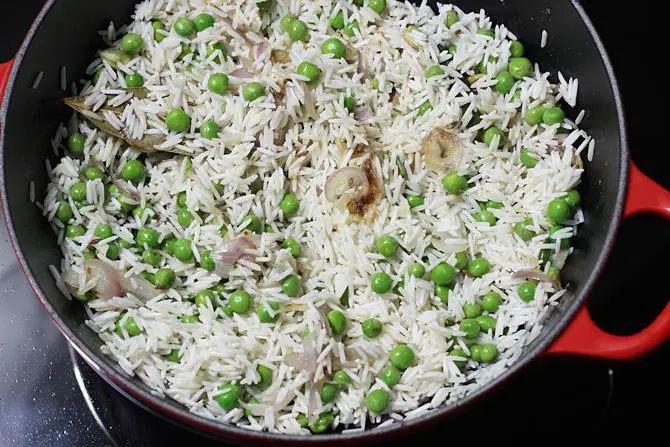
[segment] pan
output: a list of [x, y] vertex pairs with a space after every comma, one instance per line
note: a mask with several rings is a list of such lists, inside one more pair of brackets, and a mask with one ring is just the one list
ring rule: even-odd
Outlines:
[[[527, 51], [545, 70], [555, 74], [559, 67], [564, 75], [578, 78], [581, 86], [578, 104], [587, 111], [582, 127], [595, 138], [598, 150], [593, 162], [587, 163], [579, 191], [583, 199], [585, 220], [575, 241], [575, 250], [561, 276], [569, 285], [569, 295], [550, 314], [541, 333], [525, 350], [521, 358], [499, 377], [456, 403], [444, 406], [415, 419], [356, 433], [337, 433], [308, 437], [253, 432], [195, 415], [176, 402], [154, 396], [146, 385], [122, 372], [115, 362], [100, 352], [101, 340], [84, 323], [86, 316], [83, 306], [75, 305], [63, 297], [48, 270], [48, 265], [60, 263], [61, 254], [49, 225], [29, 199], [29, 182], [34, 182], [36, 192], [44, 191], [48, 182], [44, 160], [54, 156], [44, 151], [57, 127], [70, 113], [58, 100], [67, 95], [60, 87], [59, 77], [62, 67], [67, 67], [69, 79], [81, 79], [89, 62], [103, 44], [95, 36], [111, 21], [120, 24], [128, 22], [136, 0], [94, 1], [72, 0], [48, 0], [38, 15], [16, 56], [0, 66], [0, 96], [2, 103], [0, 118], [0, 186], [2, 210], [16, 256], [35, 294], [60, 330], [90, 365], [114, 387], [139, 404], [173, 422], [205, 434], [238, 443], [273, 443], [287, 445], [297, 443], [358, 443], [387, 440], [426, 427], [461, 411], [476, 411], [476, 403], [539, 357], [551, 355], [574, 355], [616, 360], [624, 360], [639, 357], [665, 341], [670, 334], [670, 304], [641, 332], [628, 336], [611, 335], [598, 328], [590, 317], [585, 304], [615, 242], [616, 233], [622, 219], [641, 213], [655, 213], [670, 219], [670, 194], [638, 170], [629, 160], [623, 108], [614, 73], [604, 48], [594, 28], [578, 1], [560, 0], [464, 0], [455, 2], [465, 10], [485, 9], [493, 20], [505, 24], [525, 43]], [[543, 29], [551, 36], [550, 45], [542, 50], [539, 43]], [[45, 73], [39, 89], [30, 88], [38, 71]]]

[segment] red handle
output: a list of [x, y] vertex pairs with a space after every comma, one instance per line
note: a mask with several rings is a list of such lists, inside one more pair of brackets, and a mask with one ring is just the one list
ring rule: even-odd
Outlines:
[[11, 68], [14, 61], [13, 58], [7, 62], [0, 64], [0, 104], [1, 104], [8, 79]]
[[[610, 334], [598, 328], [591, 318], [585, 305], [575, 318], [548, 350], [549, 353], [569, 354], [620, 360], [631, 359], [641, 356], [657, 347], [670, 338], [670, 301], [656, 319], [646, 328], [639, 333], [628, 336], [618, 336]], [[641, 213], [655, 213], [670, 219], [670, 193], [645, 175], [631, 162], [628, 192], [624, 212], [624, 218]]]

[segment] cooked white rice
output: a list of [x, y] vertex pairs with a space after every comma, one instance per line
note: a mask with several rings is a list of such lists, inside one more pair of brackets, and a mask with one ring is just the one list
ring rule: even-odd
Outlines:
[[[538, 282], [533, 302], [519, 299], [514, 271], [540, 269], [540, 250], [560, 251], [560, 240], [573, 236], [583, 217], [581, 211], [549, 241], [546, 205], [578, 184], [582, 173], [581, 152], [587, 147], [590, 161], [595, 143], [569, 119], [562, 125], [529, 126], [522, 118], [530, 108], [576, 102], [578, 83], [559, 74], [556, 85], [537, 67], [508, 94], [496, 93], [494, 74], [506, 69], [514, 36], [503, 24], [493, 24], [483, 11], [468, 14], [451, 5], [440, 5], [438, 15], [429, 7], [389, 0], [384, 15], [342, 0], [278, 0], [271, 16], [260, 14], [255, 1], [147, 0], [138, 5], [131, 24], [117, 30], [112, 23], [102, 34], [115, 46], [126, 31], [142, 35], [146, 49], [117, 70], [97, 59], [89, 66], [89, 75], [101, 70], [96, 84], [83, 87], [89, 104], [97, 109], [107, 102], [125, 109], [121, 118], [108, 113], [111, 124], [140, 139], [147, 131], [167, 136], [161, 147], [192, 153], [190, 170], [183, 155], [142, 157], [146, 178], [133, 189], [137, 205], [151, 204], [156, 214], [148, 223], [121, 212], [117, 197], [105, 202], [105, 185], [99, 180], [86, 182], [86, 199], [79, 209], [67, 193], [86, 167], [95, 164], [119, 179], [122, 164], [142, 154], [75, 116], [54, 136], [54, 149], [65, 149], [65, 136], [78, 129], [87, 139], [81, 158], [65, 153], [52, 170], [43, 209], [63, 247], [62, 272], [75, 272], [81, 292], [97, 287], [83, 272], [85, 248], [94, 244], [96, 257], [130, 276], [158, 270], [142, 261], [141, 250], [121, 248], [118, 262], [105, 257], [108, 244], [133, 240], [135, 230], [144, 226], [159, 230], [161, 241], [171, 236], [191, 240], [198, 260], [200, 249], [213, 251], [239, 235], [250, 212], [274, 230], [257, 236], [257, 248], [234, 265], [216, 306], [194, 306], [194, 294], [217, 285], [222, 277], [164, 253], [159, 267], [170, 267], [179, 275], [175, 287], [146, 302], [131, 295], [89, 301], [90, 326], [104, 342], [103, 352], [115, 359], [127, 374], [137, 376], [160, 395], [170, 396], [197, 414], [257, 430], [287, 433], [310, 433], [295, 420], [299, 413], [333, 413], [336, 425], [351, 431], [376, 423], [391, 424], [457, 400], [504, 371], [540, 331], [542, 320], [565, 292], [557, 282]], [[468, 155], [459, 172], [469, 175], [469, 189], [459, 197], [445, 192], [441, 182], [445, 173], [427, 170], [421, 151], [422, 140], [433, 128], [460, 122], [459, 138]], [[369, 159], [382, 193], [363, 220], [334, 207], [324, 196], [325, 181], [344, 166], [360, 166]], [[407, 275], [408, 265], [420, 261], [428, 271], [443, 261], [454, 265], [458, 251], [488, 259], [492, 270], [479, 279], [460, 273], [445, 305], [434, 296], [434, 283]], [[251, 58], [253, 78], [275, 94], [284, 88], [284, 99], [271, 93], [249, 104], [238, 94], [215, 95], [207, 90], [208, 77], [215, 72], [234, 73], [244, 58]], [[503, 296], [495, 329], [467, 341], [455, 323], [464, 319], [463, 307], [493, 290]], [[353, 38], [338, 36], [360, 57], [360, 63], [323, 56], [319, 44], [335, 34], [328, 25], [330, 15], [339, 10], [361, 25]], [[376, 375], [388, 362], [388, 352], [399, 343], [413, 347], [416, 363], [404, 371], [401, 382], [390, 390]], [[472, 343], [494, 343], [500, 354], [488, 365], [471, 360], [460, 370], [449, 352], [457, 345], [469, 355]], [[215, 25], [188, 40], [171, 30], [175, 19], [207, 11], [216, 18]], [[223, 383], [239, 384], [244, 402], [256, 399], [248, 418], [240, 407], [227, 412], [213, 399]], [[309, 25], [309, 42], [293, 44], [279, 26], [279, 18], [291, 12]], [[353, 380], [332, 403], [322, 404], [317, 391], [340, 368]], [[228, 293], [241, 288], [253, 295], [253, 312], [228, 316], [222, 311]], [[190, 133], [170, 135], [163, 120], [170, 108], [182, 106], [191, 118]], [[64, 225], [56, 219], [59, 200], [68, 200], [74, 214], [70, 225], [84, 225], [84, 236], [64, 238]], [[376, 294], [370, 288], [370, 276], [379, 270], [404, 283], [397, 293]], [[395, 258], [385, 259], [374, 251], [376, 237], [391, 233], [403, 246]], [[366, 394], [373, 388], [390, 392], [390, 403], [381, 416], [367, 411]], [[140, 72], [150, 93], [144, 100], [125, 93], [123, 75]], [[322, 70], [320, 83], [307, 86], [294, 71], [301, 61], [311, 61]], [[505, 131], [508, 142], [499, 149], [485, 146], [477, 134], [493, 125]], [[491, 210], [498, 222], [493, 226], [473, 220], [472, 214], [486, 201], [502, 202], [503, 208]], [[223, 62], [198, 56], [212, 39], [225, 41], [229, 57]], [[305, 352], [306, 330], [315, 349], [316, 361], [305, 370], [286, 358]], [[254, 309], [273, 300], [281, 304], [277, 323], [260, 323]], [[348, 322], [343, 336], [333, 336], [325, 316], [330, 310], [342, 310]], [[286, 220], [277, 204], [289, 190], [301, 201], [297, 215]], [[302, 295], [293, 298], [281, 293], [280, 282], [292, 273], [301, 276]], [[195, 217], [187, 229], [178, 224], [176, 195], [186, 191], [186, 207]], [[372, 316], [383, 322], [383, 334], [373, 340], [362, 335], [361, 323]], [[514, 233], [514, 225], [530, 216], [537, 235], [525, 243]], [[217, 139], [204, 140], [196, 130], [211, 118], [223, 128]], [[119, 317], [121, 326], [132, 316], [142, 333], [133, 337], [113, 331]], [[470, 88], [464, 81], [487, 55], [489, 71]], [[279, 243], [288, 237], [298, 240], [303, 254], [295, 260]], [[272, 385], [260, 388], [257, 364], [273, 369]], [[94, 235], [96, 225], [110, 223], [114, 236], [99, 242]], [[270, 63], [271, 48], [289, 51], [290, 63]], [[518, 159], [524, 147], [539, 161], [534, 168], [525, 168]], [[157, 44], [150, 20], [163, 21], [167, 37]], [[425, 69], [440, 62], [446, 73], [426, 80]], [[426, 203], [410, 210], [406, 194], [421, 194]], [[461, 19], [449, 29], [444, 24], [446, 13], [455, 8]], [[230, 221], [223, 237], [215, 217], [224, 210]], [[345, 95], [355, 96], [357, 112], [350, 115], [342, 102]], [[427, 100], [433, 108], [420, 117], [416, 109]], [[494, 29], [494, 39], [476, 34], [478, 28]], [[199, 315], [197, 323], [182, 323], [183, 315]], [[180, 60], [181, 44], [190, 44], [192, 51]], [[231, 86], [242, 85], [249, 80], [231, 75]], [[181, 359], [172, 363], [165, 358], [174, 349]], [[474, 110], [481, 112], [481, 122], [472, 126]], [[350, 300], [347, 308], [339, 302], [346, 290]], [[369, 148], [362, 154], [354, 150], [361, 143]], [[263, 187], [255, 193], [252, 187], [259, 178]], [[458, 46], [453, 56], [447, 50], [452, 43]], [[60, 275], [57, 284], [69, 295]]]

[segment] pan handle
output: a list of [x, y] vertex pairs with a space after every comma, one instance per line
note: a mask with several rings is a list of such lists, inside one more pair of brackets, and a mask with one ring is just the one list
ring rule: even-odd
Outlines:
[[[581, 308], [574, 319], [559, 337], [549, 348], [547, 352], [554, 354], [569, 354], [608, 359], [621, 360], [633, 359], [641, 356], [652, 350], [670, 338], [670, 301], [654, 321], [649, 326], [638, 333], [628, 336], [620, 336], [609, 334], [598, 327], [593, 321], [586, 307]], [[628, 192], [624, 212], [624, 218], [643, 213], [652, 213], [660, 215], [670, 220], [670, 193], [644, 174], [631, 161]]]
[[0, 64], [0, 104], [2, 101], [4, 94], [9, 75], [14, 61], [13, 59], [8, 61]]

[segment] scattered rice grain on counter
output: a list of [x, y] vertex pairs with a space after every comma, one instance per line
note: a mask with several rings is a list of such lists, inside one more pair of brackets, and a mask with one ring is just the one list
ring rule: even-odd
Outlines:
[[451, 5], [440, 5], [438, 14], [428, 7], [393, 1], [369, 0], [364, 7], [327, 0], [280, 0], [275, 3], [146, 0], [138, 5], [130, 25], [101, 32], [111, 44], [86, 70], [91, 79], [68, 104], [78, 112], [59, 129], [51, 144], [63, 157], [52, 169], [42, 208], [62, 246], [63, 260], [52, 272], [64, 293], [86, 303], [90, 318], [87, 323], [104, 341], [103, 351], [160, 395], [172, 397], [194, 413], [257, 430], [309, 434], [340, 428], [350, 431], [412, 418], [459, 399], [499, 375], [521, 355], [523, 347], [539, 333], [544, 317], [566, 292], [558, 279], [582, 215], [577, 187], [584, 168], [579, 154], [588, 146], [587, 159], [593, 158], [594, 141], [562, 112], [562, 101], [575, 106], [578, 81], [539, 71], [510, 30], [480, 12], [466, 13]]

